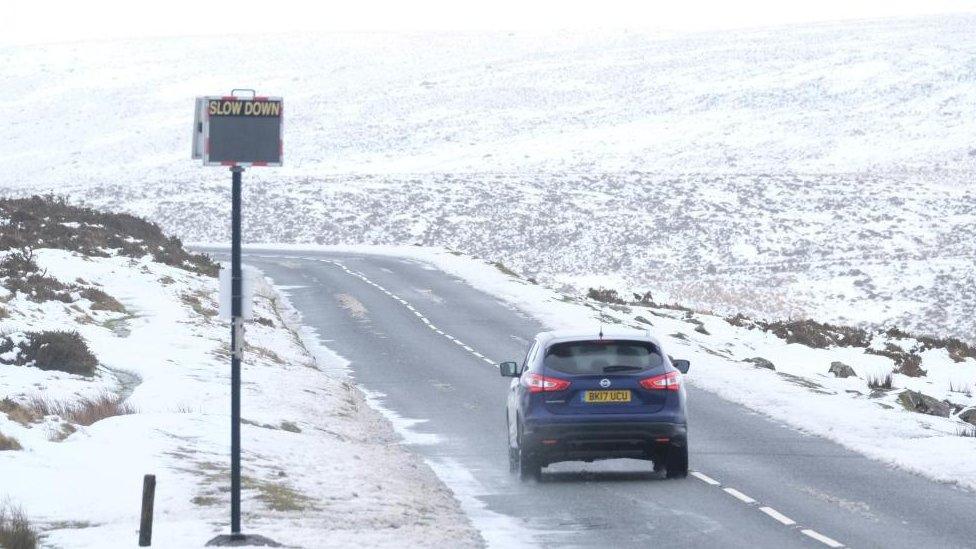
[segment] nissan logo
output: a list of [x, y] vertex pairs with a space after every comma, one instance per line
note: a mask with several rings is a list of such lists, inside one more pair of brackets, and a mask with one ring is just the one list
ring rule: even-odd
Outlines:
[[599, 383], [602, 388], [607, 388], [611, 386], [611, 382], [609, 379], [605, 378], [601, 379]]

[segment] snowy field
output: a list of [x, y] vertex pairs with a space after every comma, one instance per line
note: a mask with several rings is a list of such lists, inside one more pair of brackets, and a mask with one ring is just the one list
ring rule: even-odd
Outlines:
[[6, 48], [0, 50], [0, 83], [7, 92], [1, 100], [0, 192], [11, 196], [52, 190], [101, 207], [147, 216], [188, 241], [227, 240], [228, 174], [188, 161], [192, 97], [249, 85], [286, 98], [285, 168], [246, 173], [245, 226], [250, 242], [337, 244], [415, 244], [451, 248], [494, 260], [546, 283], [585, 292], [588, 286], [611, 286], [719, 312], [899, 326], [910, 330], [972, 339], [976, 329], [976, 255], [972, 244], [976, 229], [976, 124], [971, 107], [976, 101], [976, 15], [954, 15], [703, 34], [657, 35], [624, 32], [585, 34], [345, 34], [163, 39]]
[[[976, 358], [954, 360], [944, 347], [919, 352], [925, 376], [911, 377], [896, 373], [893, 359], [870, 352], [891, 346], [908, 351], [920, 343], [914, 339], [880, 334], [872, 340], [870, 348], [843, 345], [818, 348], [786, 341], [762, 330], [734, 325], [723, 318], [664, 308], [602, 304], [591, 300], [576, 299], [503, 272], [490, 263], [435, 249], [412, 247], [337, 247], [315, 249], [399, 256], [430, 263], [536, 317], [543, 324], [553, 329], [600, 325], [599, 321], [621, 327], [652, 331], [675, 356], [693, 361], [687, 378], [690, 383], [805, 432], [828, 438], [878, 461], [941, 481], [976, 490], [976, 395]], [[946, 417], [907, 410], [903, 402], [906, 388], [924, 394], [943, 404]], [[841, 362], [851, 368], [851, 377], [842, 378], [828, 372], [834, 362]], [[871, 388], [868, 381], [882, 378], [892, 373], [891, 389]], [[299, 258], [307, 248], [300, 246], [256, 246], [290, 252]], [[770, 361], [772, 369], [761, 367], [756, 359]]]
[[[41, 532], [44, 547], [131, 547], [136, 546], [142, 474], [157, 475], [153, 547], [199, 547], [216, 534], [229, 532], [229, 394], [228, 325], [215, 317], [217, 280], [150, 260], [117, 256], [98, 258], [55, 249], [35, 250], [35, 261], [51, 278], [98, 288], [122, 302], [125, 312], [99, 310], [89, 299], [39, 302], [4, 290], [0, 334], [16, 338], [30, 330], [77, 330], [99, 360], [93, 377], [0, 363], [0, 434], [14, 438], [21, 448], [0, 452], [1, 498], [21, 507]], [[257, 292], [255, 319], [247, 328], [243, 378], [243, 508], [245, 531], [263, 534], [289, 546], [328, 547], [479, 546], [483, 543], [452, 495], [419, 457], [403, 449], [391, 426], [350, 383], [343, 360], [302, 342], [315, 336], [298, 329], [298, 316], [280, 294], [265, 283]], [[56, 406], [77, 407], [81, 400], [105, 395], [122, 400], [131, 413], [106, 417], [86, 427]], [[53, 411], [36, 414], [39, 400]]]

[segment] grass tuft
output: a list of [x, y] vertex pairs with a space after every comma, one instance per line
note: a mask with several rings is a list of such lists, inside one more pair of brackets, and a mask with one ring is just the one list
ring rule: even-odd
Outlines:
[[135, 410], [118, 395], [110, 394], [104, 394], [91, 399], [86, 398], [75, 402], [51, 401], [38, 397], [32, 398], [26, 406], [32, 416], [42, 418], [48, 416], [58, 416], [71, 423], [84, 426], [89, 426], [103, 419], [116, 416], [134, 414]]
[[964, 426], [956, 428], [956, 435], [958, 436], [970, 438], [976, 438], [976, 426]]
[[891, 372], [884, 374], [869, 374], [865, 376], [867, 381], [868, 387], [872, 389], [891, 389], [893, 386], [893, 376]]
[[12, 506], [8, 502], [0, 506], [0, 546], [9, 549], [36, 549], [38, 541], [38, 534], [21, 509]]
[[293, 511], [303, 511], [314, 507], [312, 499], [283, 482], [277, 482], [245, 477], [243, 482], [245, 488], [257, 490], [258, 494], [254, 497], [261, 501], [271, 510], [284, 512]]
[[9, 419], [22, 425], [27, 426], [41, 419], [43, 416], [37, 416], [27, 407], [16, 402], [8, 397], [0, 401], [0, 412], [6, 414]]
[[199, 293], [195, 294], [185, 293], [180, 296], [182, 302], [190, 307], [197, 314], [209, 318], [217, 315], [218, 311], [207, 306], [201, 301], [201, 297], [206, 295]]
[[18, 440], [13, 437], [5, 435], [2, 433], [0, 433], [0, 451], [21, 450], [23, 449], [21, 445]]
[[968, 397], [972, 396], [973, 385], [965, 382], [955, 382], [951, 380], [949, 382], [949, 390], [950, 392], [963, 394]]
[[126, 314], [128, 312], [124, 306], [117, 300], [113, 297], [101, 290], [93, 287], [84, 288], [80, 293], [80, 296], [92, 302], [91, 310], [103, 310], [113, 312]]

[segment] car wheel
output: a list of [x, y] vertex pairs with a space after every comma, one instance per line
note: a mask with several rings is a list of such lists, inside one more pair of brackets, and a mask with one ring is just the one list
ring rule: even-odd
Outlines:
[[506, 432], [507, 433], [506, 440], [506, 445], [508, 450], [508, 454], [510, 473], [516, 473], [519, 469], [519, 458], [518, 449], [512, 447], [510, 439], [510, 422], [506, 412], [506, 424], [508, 428]]
[[658, 447], [648, 452], [647, 459], [651, 460], [653, 464], [653, 472], [658, 473], [664, 471], [666, 467], [667, 458], [668, 452], [667, 448]]
[[541, 480], [541, 465], [526, 447], [522, 437], [521, 427], [519, 427], [518, 434], [518, 447], [517, 451], [518, 471], [520, 480], [525, 481], [530, 479]]
[[668, 449], [666, 470], [668, 478], [685, 478], [688, 473], [688, 446], [686, 444], [679, 446], [672, 446]]

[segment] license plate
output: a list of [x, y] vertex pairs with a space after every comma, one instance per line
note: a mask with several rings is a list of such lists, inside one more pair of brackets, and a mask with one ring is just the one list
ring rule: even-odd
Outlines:
[[631, 402], [631, 392], [628, 390], [609, 390], [607, 391], [586, 391], [584, 394], [584, 402], [591, 403], [610, 403]]

